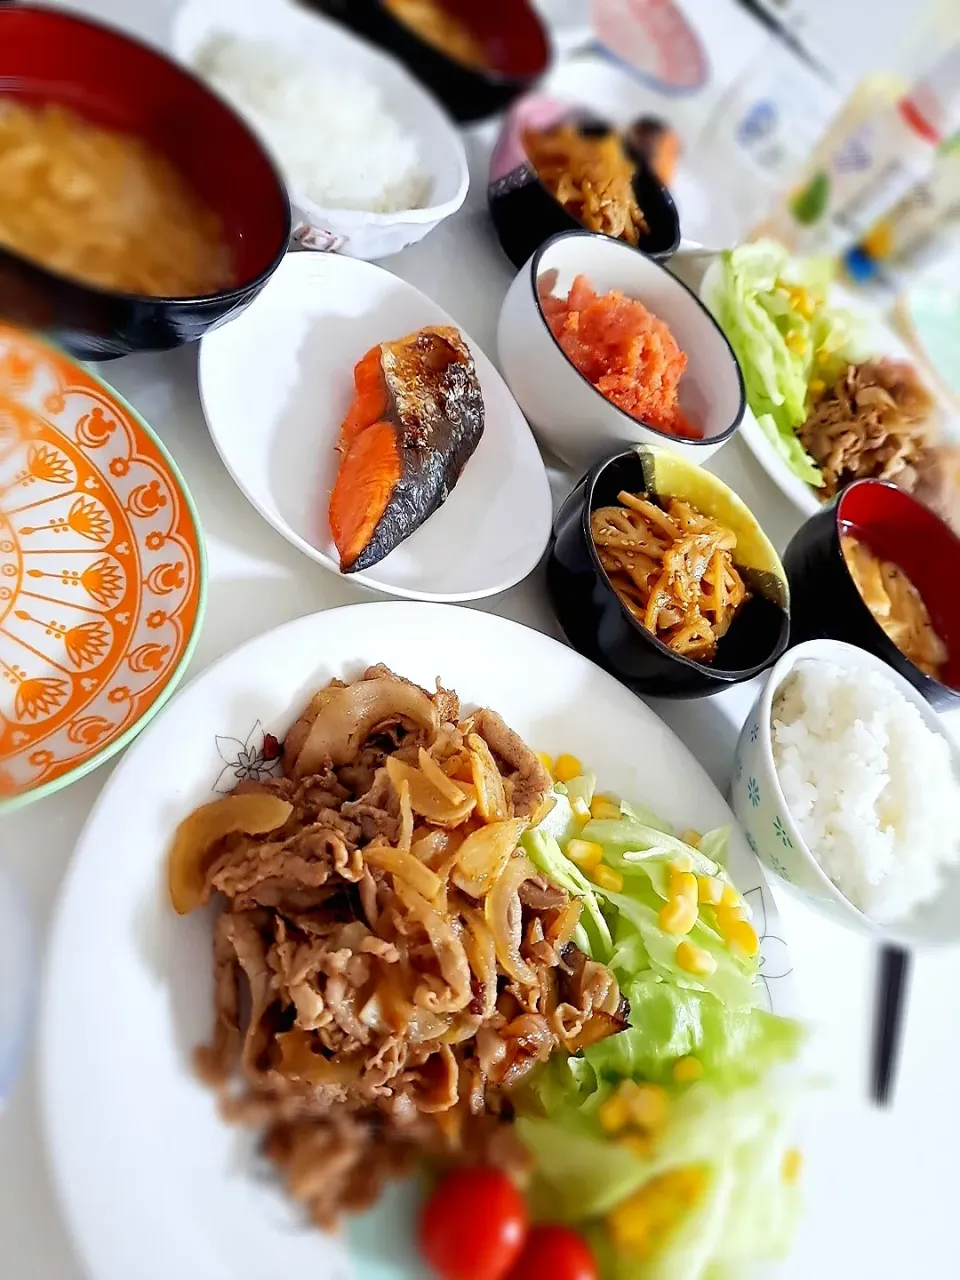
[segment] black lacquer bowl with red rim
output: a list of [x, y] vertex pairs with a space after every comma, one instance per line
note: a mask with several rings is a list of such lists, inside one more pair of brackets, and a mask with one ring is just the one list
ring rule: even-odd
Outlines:
[[50, 103], [61, 105], [97, 125], [136, 136], [166, 156], [219, 219], [233, 259], [236, 283], [215, 293], [193, 297], [149, 297], [94, 287], [59, 273], [0, 245], [0, 319], [40, 331], [80, 358], [107, 359], [135, 352], [164, 350], [197, 340], [244, 309], [261, 291], [287, 251], [292, 223], [286, 187], [260, 142], [234, 112], [196, 78], [156, 50], [116, 30], [70, 12], [29, 4], [0, 5], [0, 94], [37, 107]]
[[[908, 493], [886, 481], [867, 479], [854, 482], [805, 522], [789, 544], [783, 558], [791, 590], [793, 638], [796, 642], [825, 638], [851, 643], [881, 658], [913, 684], [931, 705], [943, 710], [960, 706], [960, 539], [942, 519]], [[843, 533], [854, 536], [879, 558], [897, 565], [906, 574], [926, 605], [933, 627], [947, 647], [948, 659], [940, 680], [932, 678], [908, 659], [887, 635], [866, 604], [850, 572], [840, 544]]]

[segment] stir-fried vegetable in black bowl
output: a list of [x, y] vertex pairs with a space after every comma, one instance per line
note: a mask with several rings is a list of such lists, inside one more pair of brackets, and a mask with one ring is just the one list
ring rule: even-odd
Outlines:
[[554, 526], [547, 568], [548, 591], [561, 627], [572, 645], [641, 695], [685, 697], [703, 696], [749, 679], [771, 666], [786, 649], [789, 635], [789, 589], [779, 558], [754, 517], [734, 492], [713, 475], [659, 446], [639, 445], [604, 459], [582, 478], [561, 509]]

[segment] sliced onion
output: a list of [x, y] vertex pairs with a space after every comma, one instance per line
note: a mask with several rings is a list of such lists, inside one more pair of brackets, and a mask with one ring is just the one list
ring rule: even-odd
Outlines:
[[496, 1013], [497, 988], [497, 956], [493, 936], [484, 918], [478, 910], [465, 907], [462, 912], [467, 924], [467, 932], [463, 941], [468, 960], [478, 984], [482, 1018], [487, 1021]]
[[378, 726], [401, 721], [429, 731], [432, 742], [439, 730], [439, 717], [431, 698], [421, 689], [404, 681], [382, 677], [361, 681], [333, 690], [323, 700], [295, 762], [294, 771], [297, 778], [317, 772], [329, 762], [338, 767], [354, 761], [364, 743]]
[[468, 835], [460, 846], [457, 855], [457, 868], [453, 878], [457, 885], [474, 898], [484, 897], [498, 878], [515, 850], [526, 825], [525, 819], [512, 819], [507, 821], [493, 822]]
[[308, 1033], [296, 1029], [276, 1035], [276, 1040], [281, 1056], [279, 1067], [281, 1074], [291, 1079], [300, 1080], [318, 1087], [326, 1085], [350, 1085], [358, 1079], [363, 1069], [363, 1057], [329, 1059], [313, 1051], [311, 1046], [318, 1042]]
[[209, 851], [216, 842], [233, 833], [260, 835], [282, 827], [292, 812], [292, 804], [266, 792], [228, 795], [196, 809], [178, 826], [168, 860], [168, 885], [173, 905], [178, 914], [186, 914], [199, 905], [202, 900], [209, 860]]
[[399, 791], [399, 802], [400, 822], [398, 844], [398, 848], [404, 851], [411, 850], [414, 824], [413, 812], [410, 800], [408, 783], [402, 782]]
[[519, 887], [526, 881], [537, 877], [537, 871], [523, 854], [512, 857], [486, 897], [484, 905], [485, 918], [493, 935], [498, 961], [507, 974], [523, 986], [534, 986], [537, 980], [536, 973], [521, 956], [522, 905], [519, 898]]
[[442, 795], [454, 806], [461, 804], [466, 798], [465, 793], [457, 783], [445, 773], [434, 757], [421, 747], [418, 754], [418, 762], [421, 770], [436, 789]]
[[582, 900], [573, 898], [560, 911], [548, 930], [546, 936], [551, 945], [560, 950], [571, 938], [576, 927], [579, 922], [582, 910]]
[[411, 916], [422, 924], [427, 933], [437, 958], [441, 973], [449, 991], [443, 995], [428, 989], [425, 1001], [426, 1007], [435, 1012], [455, 1012], [467, 1006], [472, 998], [470, 968], [463, 945], [450, 920], [437, 911], [426, 898], [401, 880], [396, 880], [395, 885], [396, 894]]
[[401, 785], [405, 780], [409, 786], [411, 806], [414, 812], [419, 814], [435, 825], [451, 828], [459, 826], [466, 821], [476, 804], [476, 798], [472, 787], [463, 786], [464, 799], [456, 806], [443, 796], [421, 770], [391, 756], [386, 761], [386, 768], [392, 784], [399, 795]]
[[486, 741], [476, 733], [470, 733], [467, 738], [474, 786], [476, 790], [478, 811], [486, 821], [498, 821], [508, 818], [508, 809], [502, 776]]
[[411, 853], [385, 845], [371, 844], [363, 852], [364, 859], [370, 865], [387, 871], [411, 885], [416, 891], [429, 901], [436, 900], [444, 884], [438, 876]]
[[411, 853], [421, 862], [438, 873], [443, 863], [450, 854], [455, 853], [462, 840], [460, 832], [444, 830], [428, 830], [418, 836], [416, 829], [413, 835], [417, 836], [411, 847]]

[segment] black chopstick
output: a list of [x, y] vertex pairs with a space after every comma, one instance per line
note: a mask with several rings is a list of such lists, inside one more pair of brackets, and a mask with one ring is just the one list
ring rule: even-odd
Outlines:
[[872, 1069], [872, 1087], [874, 1100], [880, 1108], [889, 1105], [900, 1048], [901, 1030], [910, 974], [910, 957], [908, 952], [897, 946], [886, 945], [881, 948], [878, 974]]

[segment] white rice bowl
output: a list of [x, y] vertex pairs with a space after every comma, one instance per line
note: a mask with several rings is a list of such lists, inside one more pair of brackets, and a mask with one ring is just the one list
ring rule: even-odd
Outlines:
[[295, 238], [307, 248], [330, 250], [365, 259], [384, 258], [416, 242], [462, 206], [470, 181], [463, 141], [453, 123], [430, 94], [399, 63], [335, 23], [283, 0], [185, 0], [174, 17], [170, 43], [175, 56], [230, 101], [247, 119], [284, 174], [293, 207]]
[[278, 45], [220, 32], [212, 32], [194, 57], [193, 68], [246, 118], [275, 154], [290, 188], [300, 191], [314, 204], [328, 208], [391, 213], [417, 208], [429, 203], [431, 181], [422, 167], [418, 141], [386, 110], [380, 88], [357, 71], [330, 69], [315, 73], [308, 62]]
[[960, 865], [960, 786], [949, 741], [928, 727], [919, 711], [889, 679], [877, 672], [813, 659], [799, 661], [776, 694], [771, 717], [772, 748], [781, 789], [800, 834], [824, 872], [851, 903], [879, 924], [898, 922], [939, 895], [947, 871]]

